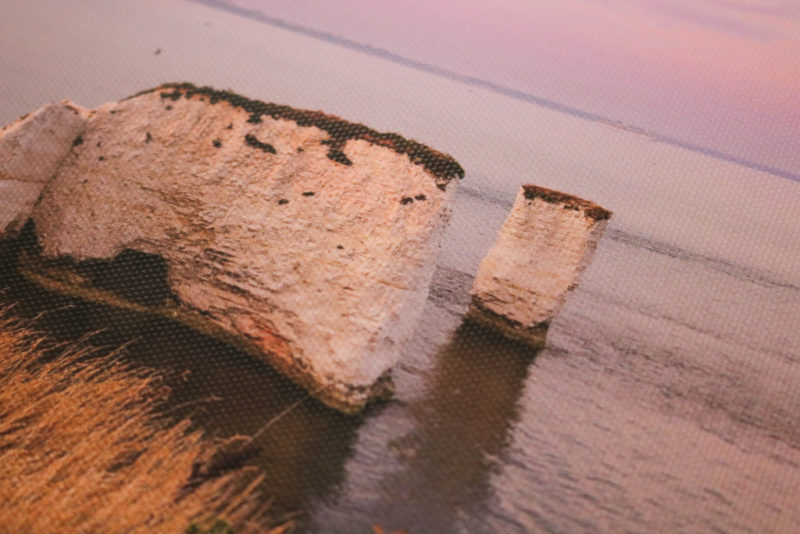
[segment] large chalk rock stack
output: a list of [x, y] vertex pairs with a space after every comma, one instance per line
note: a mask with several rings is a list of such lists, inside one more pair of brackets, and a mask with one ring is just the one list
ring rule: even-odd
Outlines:
[[549, 324], [565, 302], [568, 292], [578, 285], [581, 275], [591, 261], [597, 244], [612, 213], [592, 202], [556, 191], [526, 184], [518, 193], [511, 211], [502, 228], [495, 244], [481, 263], [471, 291], [471, 304], [468, 316], [499, 330], [509, 336], [539, 347], [544, 345]]
[[[254, 101], [234, 94], [185, 84], [168, 84], [89, 112], [67, 103], [47, 107], [7, 128], [0, 141], [0, 199], [4, 204], [0, 230], [15, 231], [29, 217], [33, 220], [41, 251], [21, 263], [28, 275], [51, 287], [115, 304], [166, 315], [233, 343], [268, 362], [332, 407], [351, 412], [391, 390], [389, 375], [423, 308], [453, 193], [452, 179], [464, 176], [461, 167], [448, 156], [394, 134], [385, 134], [324, 114]], [[129, 278], [164, 273], [164, 287], [124, 279], [115, 290], [104, 267], [139, 261]]]

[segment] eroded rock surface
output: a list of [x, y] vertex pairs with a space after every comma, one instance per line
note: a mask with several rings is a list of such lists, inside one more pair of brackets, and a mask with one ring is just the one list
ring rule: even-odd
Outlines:
[[469, 317], [488, 324], [510, 337], [520, 339], [534, 346], [543, 346], [550, 321], [564, 304], [568, 292], [578, 285], [581, 275], [591, 261], [598, 241], [612, 213], [591, 202], [563, 193], [531, 185], [525, 185], [518, 194], [495, 244], [481, 263], [472, 287]]
[[54, 176], [59, 166], [73, 146], [81, 143], [80, 135], [85, 127], [88, 111], [66, 101], [47, 105], [0, 129], [0, 238], [16, 234], [27, 220], [33, 207], [43, 188]]
[[[448, 217], [454, 179], [463, 176], [463, 169], [450, 157], [394, 134], [382, 134], [328, 115], [258, 102], [231, 93], [172, 83], [91, 111], [77, 143], [67, 134], [69, 147], [32, 213], [42, 253], [20, 263], [27, 274], [45, 285], [114, 304], [170, 316], [232, 343], [265, 360], [331, 406], [353, 412], [392, 389], [387, 375], [411, 334], [426, 298], [440, 238]], [[107, 283], [111, 266], [143, 261], [128, 277], [164, 274], [165, 284], [121, 283]], [[144, 296], [154, 284], [159, 291]]]

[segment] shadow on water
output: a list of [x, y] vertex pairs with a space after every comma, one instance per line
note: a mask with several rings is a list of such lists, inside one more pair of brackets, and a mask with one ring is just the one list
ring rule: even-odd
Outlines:
[[[458, 328], [449, 343], [433, 356], [432, 368], [423, 393], [408, 401], [403, 410], [388, 410], [377, 417], [399, 418], [396, 424], [412, 428], [388, 444], [388, 450], [397, 462], [382, 479], [365, 515], [380, 519], [384, 524], [406, 528], [410, 532], [481, 532], [481, 525], [463, 525], [465, 517], [479, 517], [488, 512], [492, 489], [492, 475], [501, 464], [500, 457], [508, 446], [512, 430], [517, 421], [520, 400], [531, 364], [538, 352], [525, 345], [511, 341], [480, 325], [467, 320]], [[329, 532], [348, 532], [345, 520]], [[331, 518], [314, 518], [318, 525]]]
[[[22, 277], [15, 268], [21, 243], [5, 241], [0, 243], [0, 305], [14, 304], [12, 315], [24, 318], [36, 318], [33, 324], [36, 330], [58, 342], [73, 342], [90, 335], [89, 344], [109, 350], [125, 346], [122, 357], [133, 364], [152, 368], [164, 373], [172, 394], [163, 408], [171, 417], [180, 418], [189, 416], [196, 425], [212, 435], [224, 438], [237, 435], [254, 435], [269, 424], [253, 443], [259, 453], [247, 462], [260, 467], [266, 477], [262, 490], [266, 500], [272, 500], [271, 511], [277, 517], [306, 510], [310, 502], [335, 495], [341, 484], [344, 466], [362, 419], [342, 415], [309, 398], [304, 391], [263, 363], [227, 345], [196, 332], [185, 326], [162, 318], [85, 301], [46, 291]], [[138, 271], [121, 269], [113, 275], [135, 276]]]

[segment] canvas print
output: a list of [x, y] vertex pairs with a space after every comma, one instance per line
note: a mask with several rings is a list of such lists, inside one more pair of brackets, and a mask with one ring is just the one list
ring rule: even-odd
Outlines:
[[3, 68], [0, 129], [0, 532], [271, 533], [800, 532], [800, 333], [800, 152], [795, 150], [800, 114], [800, 10], [781, 2], [653, 0], [629, 2], [341, 2], [229, 0], [109, 1], [7, 3], [0, 21]]

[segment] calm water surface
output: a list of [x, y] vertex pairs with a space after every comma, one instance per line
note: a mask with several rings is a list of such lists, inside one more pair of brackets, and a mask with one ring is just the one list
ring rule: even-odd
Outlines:
[[627, 532], [800, 532], [800, 288], [726, 262], [687, 252], [610, 226], [582, 283], [551, 328], [547, 347], [538, 353], [461, 320], [473, 273], [504, 218], [512, 200], [465, 187], [459, 192], [453, 220], [420, 326], [395, 373], [397, 398], [356, 418], [339, 415], [306, 398], [303, 392], [267, 367], [226, 346], [169, 322], [48, 294], [14, 275], [8, 251], [0, 263], [5, 301], [18, 301], [17, 313], [30, 316], [46, 311], [36, 325], [57, 339], [75, 339], [94, 331], [93, 343], [112, 347], [131, 342], [125, 353], [133, 361], [167, 371], [173, 391], [170, 409], [216, 435], [253, 434], [293, 403], [301, 402], [259, 437], [260, 454], [252, 460], [268, 475], [264, 490], [276, 515], [298, 513], [306, 532], [369, 533], [373, 524], [420, 533]]

